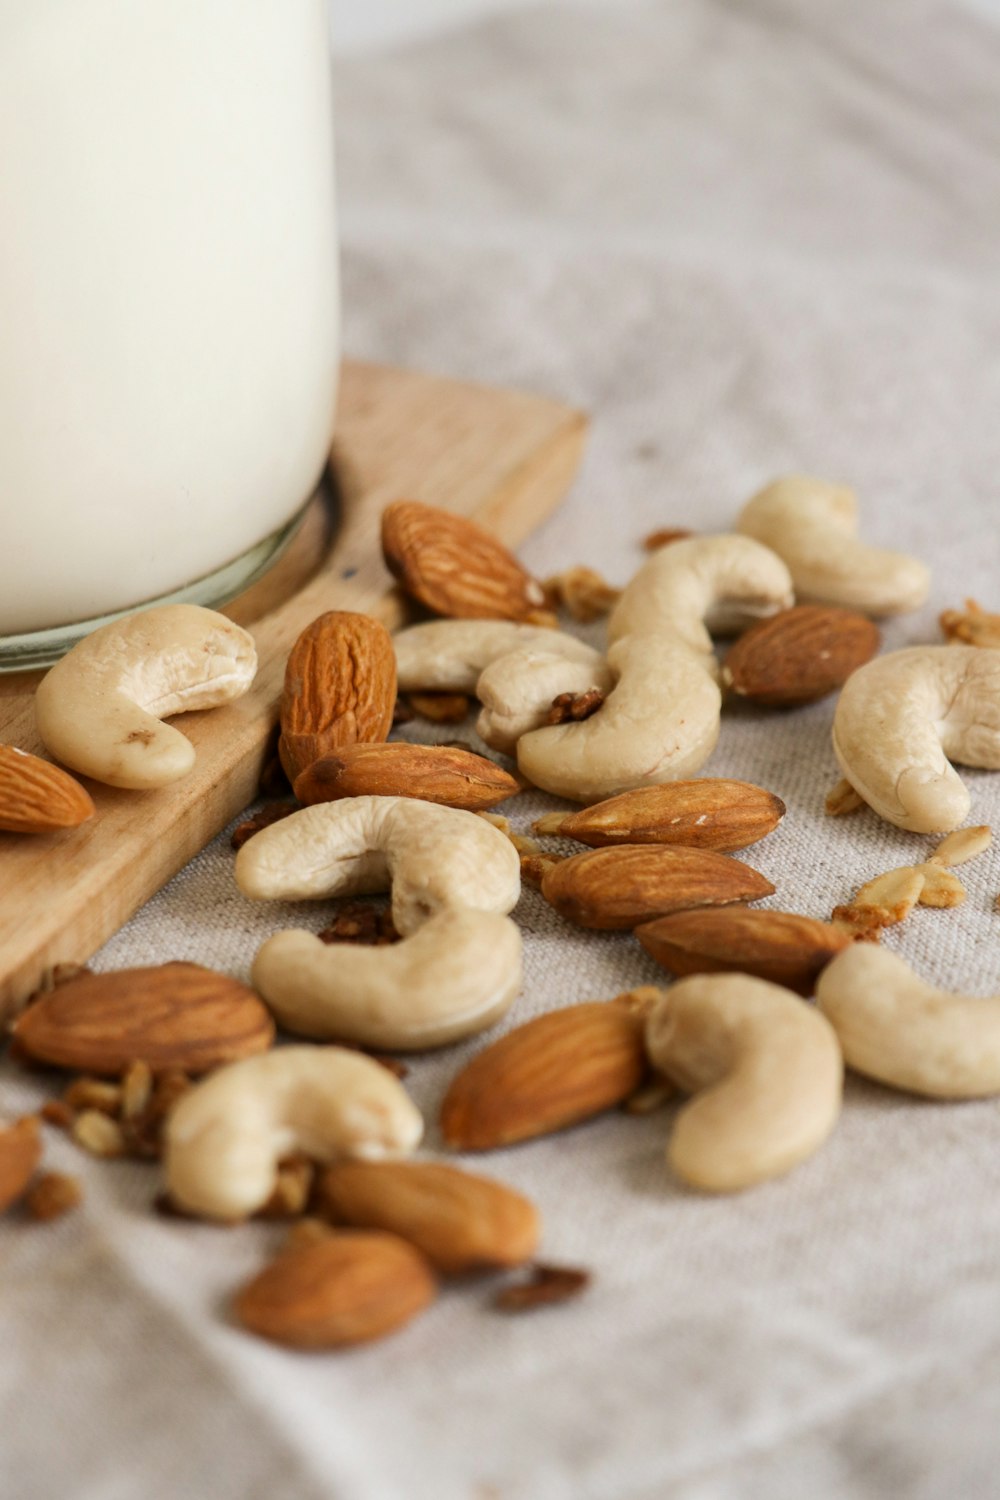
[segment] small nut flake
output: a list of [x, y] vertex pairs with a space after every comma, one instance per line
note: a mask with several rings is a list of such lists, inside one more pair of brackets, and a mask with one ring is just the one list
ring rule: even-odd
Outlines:
[[71, 1133], [75, 1141], [90, 1154], [104, 1158], [120, 1157], [126, 1154], [126, 1143], [120, 1124], [106, 1114], [94, 1109], [88, 1109], [78, 1114], [72, 1125]]
[[77, 1207], [83, 1201], [83, 1192], [78, 1180], [71, 1175], [57, 1172], [49, 1172], [38, 1175], [25, 1197], [25, 1207], [30, 1217], [39, 1221], [48, 1221], [61, 1216]]
[[548, 725], [557, 725], [569, 722], [581, 722], [599, 711], [605, 700], [605, 695], [598, 689], [592, 688], [582, 694], [566, 693], [560, 694], [554, 699], [544, 721]]
[[493, 1305], [499, 1312], [516, 1313], [531, 1311], [539, 1307], [556, 1305], [581, 1296], [591, 1283], [591, 1273], [582, 1269], [538, 1263], [532, 1267], [529, 1279], [509, 1283], [498, 1291], [493, 1300]]
[[961, 828], [947, 835], [930, 856], [928, 863], [952, 867], [966, 863], [983, 853], [992, 845], [992, 830], [987, 824], [972, 827]]
[[608, 614], [621, 597], [621, 590], [609, 584], [600, 573], [589, 567], [581, 565], [569, 569], [546, 580], [543, 585], [547, 601], [554, 609], [563, 608], [573, 619], [583, 623], [590, 623]]
[[661, 528], [650, 533], [643, 539], [642, 544], [643, 549], [650, 552], [657, 551], [663, 547], [688, 538], [694, 534], [691, 530], [683, 528]]
[[974, 599], [966, 599], [965, 611], [955, 610], [944, 610], [939, 617], [940, 626], [948, 641], [986, 648], [1000, 648], [1000, 614], [986, 612]]
[[231, 846], [234, 851], [238, 851], [251, 838], [257, 833], [297, 811], [297, 803], [289, 801], [284, 801], [269, 804], [236, 826], [231, 837]]
[[888, 872], [866, 883], [857, 893], [851, 902], [834, 910], [832, 921], [862, 930], [881, 928], [901, 923], [921, 900], [926, 878], [920, 868], [902, 867]]
[[410, 708], [415, 716], [434, 723], [455, 724], [463, 722], [471, 710], [471, 700], [465, 694], [441, 692], [411, 692], [407, 699]]
[[846, 779], [841, 779], [825, 797], [824, 809], [827, 816], [837, 817], [850, 815], [858, 811], [866, 805], [861, 797]]

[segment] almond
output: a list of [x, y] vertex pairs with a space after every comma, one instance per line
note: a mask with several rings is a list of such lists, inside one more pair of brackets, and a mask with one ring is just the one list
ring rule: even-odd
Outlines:
[[486, 1150], [549, 1134], [616, 1107], [639, 1087], [646, 1073], [641, 1006], [632, 1006], [626, 996], [613, 1001], [584, 1002], [542, 1015], [513, 1030], [480, 1052], [454, 1079], [442, 1105], [441, 1128], [446, 1144], [461, 1150]]
[[589, 850], [553, 864], [542, 877], [542, 896], [566, 918], [586, 928], [609, 930], [631, 929], [658, 916], [685, 909], [755, 900], [774, 893], [774, 886], [756, 870], [724, 854], [676, 846], [638, 844]]
[[234, 1302], [235, 1317], [249, 1331], [281, 1344], [301, 1349], [327, 1349], [369, 1342], [393, 1332], [426, 1308], [436, 1296], [435, 1280], [425, 1259], [417, 1250], [392, 1234], [346, 1231], [291, 1245], [240, 1291]]
[[815, 980], [822, 968], [853, 940], [851, 934], [833, 925], [798, 914], [776, 911], [735, 908], [728, 910], [701, 909], [667, 916], [637, 929], [635, 934], [648, 953], [674, 975], [735, 971], [757, 976], [805, 995], [813, 992]]
[[392, 1232], [417, 1247], [440, 1272], [451, 1275], [515, 1266], [531, 1258], [537, 1246], [540, 1230], [538, 1212], [529, 1200], [505, 1185], [445, 1164], [351, 1160], [344, 1159], [326, 1170], [319, 1183], [318, 1200], [323, 1210], [342, 1223]]
[[290, 782], [321, 756], [356, 742], [384, 741], [391, 730], [396, 699], [395, 654], [389, 633], [379, 621], [361, 614], [335, 611], [319, 616], [299, 635], [287, 662], [281, 706], [281, 738], [279, 744], [281, 760]]
[[534, 825], [537, 833], [562, 835], [595, 847], [619, 844], [681, 844], [692, 848], [725, 851], [741, 849], [760, 840], [773, 830], [785, 814], [785, 805], [777, 796], [749, 783], [721, 778], [706, 778], [673, 782], [629, 791], [570, 814], [555, 813], [545, 816]]
[[122, 1074], [135, 1060], [143, 1059], [155, 1073], [173, 1070], [202, 1073], [221, 1064], [266, 1050], [274, 1039], [274, 1026], [268, 1011], [253, 990], [228, 976], [192, 963], [176, 963], [97, 974], [85, 972], [35, 1001], [18, 1019], [13, 1029], [15, 1039], [29, 1057], [44, 1063], [105, 1076]]
[[43, 833], [79, 826], [94, 815], [95, 809], [89, 793], [69, 774], [51, 763], [10, 745], [0, 745], [0, 830], [18, 833]]
[[765, 706], [790, 707], [816, 701], [842, 686], [850, 674], [877, 654], [880, 642], [879, 629], [864, 615], [832, 606], [798, 605], [756, 623], [741, 636], [728, 653], [722, 667], [722, 683], [734, 693]]
[[4, 1211], [25, 1193], [41, 1155], [41, 1144], [36, 1116], [28, 1115], [10, 1126], [0, 1130], [0, 1212]]
[[499, 541], [474, 522], [420, 502], [402, 500], [389, 505], [382, 515], [382, 546], [386, 564], [403, 588], [435, 614], [457, 618], [493, 618], [520, 621], [536, 620], [546, 604], [544, 589]]
[[410, 797], [467, 810], [487, 809], [519, 792], [519, 782], [489, 759], [465, 750], [441, 746], [427, 746], [402, 743], [348, 745], [331, 755], [322, 757], [300, 774], [295, 783], [295, 795], [304, 805], [367, 794]]

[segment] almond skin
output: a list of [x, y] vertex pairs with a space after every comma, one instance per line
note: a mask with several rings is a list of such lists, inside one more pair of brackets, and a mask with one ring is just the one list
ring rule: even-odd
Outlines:
[[100, 973], [85, 972], [38, 999], [18, 1018], [12, 1033], [27, 1056], [44, 1063], [102, 1076], [122, 1074], [132, 1062], [143, 1059], [156, 1074], [174, 1069], [193, 1074], [266, 1050], [274, 1040], [274, 1025], [269, 1013], [254, 991], [227, 975], [190, 963], [176, 962], [159, 966]]
[[806, 995], [812, 994], [817, 976], [826, 964], [853, 941], [852, 936], [834, 925], [797, 914], [775, 911], [734, 908], [727, 910], [700, 909], [661, 918], [635, 930], [640, 943], [658, 963], [675, 975], [734, 971], [756, 976]]
[[465, 810], [485, 810], [518, 793], [519, 783], [490, 759], [453, 747], [416, 745], [405, 743], [349, 745], [315, 762], [295, 779], [295, 796], [305, 805], [367, 794], [412, 797]]
[[853, 671], [871, 659], [880, 647], [880, 632], [868, 617], [845, 609], [827, 606], [799, 605], [783, 611], [752, 626], [735, 642], [722, 667], [722, 683], [734, 693], [764, 706], [790, 707], [813, 702], [840, 688]]
[[529, 1260], [537, 1248], [541, 1228], [537, 1211], [531, 1201], [501, 1183], [440, 1163], [343, 1160], [326, 1169], [318, 1185], [319, 1206], [337, 1222], [394, 1233], [417, 1247], [441, 1273], [453, 1275], [511, 1267]]
[[403, 1326], [432, 1302], [437, 1292], [434, 1276], [420, 1252], [393, 1234], [344, 1231], [286, 1249], [238, 1293], [233, 1306], [236, 1319], [245, 1329], [270, 1340], [297, 1349], [332, 1349], [377, 1340]]
[[638, 844], [607, 848], [590, 849], [550, 866], [543, 875], [541, 888], [544, 898], [567, 919], [587, 928], [605, 930], [631, 929], [658, 916], [695, 907], [723, 905], [760, 899], [774, 893], [774, 885], [756, 870], [726, 855], [711, 851], [658, 845]]
[[78, 826], [93, 816], [95, 811], [93, 801], [84, 787], [65, 771], [49, 762], [9, 745], [0, 745], [0, 830], [18, 833], [45, 833]]
[[558, 834], [595, 847], [623, 844], [677, 844], [722, 852], [737, 850], [759, 841], [775, 828], [787, 810], [779, 797], [750, 783], [722, 778], [700, 778], [632, 790], [567, 815], [549, 814], [535, 825], [537, 832]]
[[396, 699], [396, 673], [395, 654], [389, 633], [379, 621], [359, 613], [332, 611], [317, 618], [299, 635], [287, 662], [281, 706], [281, 737], [279, 743], [280, 760], [291, 782], [318, 759], [348, 744], [385, 741], [391, 729]]
[[26, 1116], [7, 1128], [0, 1129], [0, 1214], [21, 1197], [27, 1189], [41, 1155], [41, 1144], [36, 1116]]
[[387, 567], [404, 589], [435, 614], [457, 618], [492, 618], [531, 622], [546, 605], [544, 589], [499, 541], [474, 522], [420, 502], [403, 500], [388, 505], [382, 516], [382, 547]]
[[441, 1128], [446, 1144], [460, 1150], [489, 1150], [558, 1131], [617, 1106], [638, 1088], [646, 1073], [641, 1006], [632, 1008], [623, 997], [614, 1001], [584, 1002], [542, 1015], [513, 1030], [480, 1052], [454, 1079], [442, 1105]]

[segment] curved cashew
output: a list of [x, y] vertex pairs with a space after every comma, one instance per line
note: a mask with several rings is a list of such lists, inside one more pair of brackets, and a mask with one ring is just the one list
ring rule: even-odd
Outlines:
[[311, 933], [294, 929], [274, 935], [263, 944], [253, 965], [253, 982], [284, 1029], [315, 1039], [336, 1039], [376, 1048], [420, 1050], [436, 1047], [487, 1028], [503, 1015], [521, 988], [521, 940], [518, 928], [508, 917], [472, 910], [442, 910], [401, 943], [375, 948], [326, 945]]
[[476, 726], [477, 732], [487, 745], [504, 753], [512, 753], [520, 736], [544, 725], [555, 698], [562, 693], [582, 694], [594, 689], [603, 694], [609, 693], [615, 680], [601, 653], [576, 641], [572, 642], [580, 650], [572, 655], [562, 650], [556, 652], [528, 645], [497, 658], [480, 675], [474, 692], [483, 706]]
[[494, 659], [526, 646], [555, 650], [569, 642], [580, 646], [573, 638], [553, 629], [498, 620], [447, 620], [425, 622], [402, 630], [393, 637], [397, 666], [397, 681], [400, 692], [426, 690], [473, 693], [480, 674]]
[[668, 1159], [680, 1178], [707, 1191], [735, 1191], [783, 1174], [813, 1154], [829, 1136], [839, 1116], [844, 1065], [834, 1029], [815, 1009], [784, 988], [743, 974], [710, 974], [684, 978], [665, 992], [647, 1017], [647, 1050], [651, 1061], [673, 1084], [697, 1096], [679, 1112], [668, 1148]]
[[235, 863], [235, 878], [243, 894], [253, 899], [282, 900], [318, 899], [392, 889], [392, 917], [397, 930], [405, 937], [440, 909], [457, 907], [503, 914], [513, 909], [520, 895], [520, 864], [517, 850], [501, 831], [474, 813], [409, 798], [367, 795], [308, 807], [263, 830], [241, 848]]
[[721, 696], [718, 686], [697, 655], [679, 639], [662, 635], [621, 639], [609, 651], [607, 661], [617, 683], [598, 712], [588, 719], [534, 730], [517, 741], [518, 767], [535, 786], [577, 802], [595, 802], [629, 789], [683, 778], [699, 770], [714, 749], [719, 733]]
[[789, 475], [769, 484], [749, 501], [738, 517], [736, 530], [769, 546], [788, 564], [799, 601], [839, 605], [876, 616], [894, 615], [920, 608], [929, 592], [930, 572], [916, 557], [872, 547], [857, 539], [858, 503], [853, 490], [807, 476]]
[[170, 1196], [179, 1206], [202, 1216], [228, 1220], [245, 1218], [263, 1206], [274, 1189], [279, 1160], [298, 1150], [322, 1162], [344, 1155], [373, 1159], [412, 1152], [423, 1136], [422, 1117], [398, 1081], [380, 1064], [355, 1052], [332, 1047], [291, 1046], [225, 1066], [188, 1092], [172, 1109], [166, 1128], [166, 1175]]
[[948, 760], [975, 767], [1000, 770], [1000, 650], [953, 645], [912, 647], [874, 659], [853, 673], [841, 691], [834, 715], [833, 748], [843, 773], [855, 790], [880, 816], [896, 826], [914, 832], [947, 832], [962, 823], [970, 810], [971, 796]]
[[627, 586], [609, 620], [608, 637], [612, 642], [630, 634], [675, 633], [698, 652], [711, 656], [712, 642], [708, 627], [720, 634], [734, 632], [793, 604], [792, 581], [787, 568], [774, 551], [747, 537], [728, 534], [684, 539], [655, 553]]
[[176, 714], [216, 707], [241, 696], [252, 685], [258, 661], [252, 636], [216, 611], [189, 604], [160, 606], [116, 620], [86, 636], [44, 676], [35, 698], [37, 725], [43, 741], [53, 757], [79, 772], [116, 788], [149, 789], [167, 785], [191, 771], [195, 761], [195, 748], [185, 735], [159, 720]]
[[941, 990], [921, 979], [901, 957], [881, 947], [862, 943], [844, 950], [821, 975], [816, 990], [817, 1005], [836, 1030], [847, 1064], [858, 1072], [895, 1088], [935, 1098], [950, 1099], [976, 1098], [1000, 1093], [1000, 997], [978, 998]]

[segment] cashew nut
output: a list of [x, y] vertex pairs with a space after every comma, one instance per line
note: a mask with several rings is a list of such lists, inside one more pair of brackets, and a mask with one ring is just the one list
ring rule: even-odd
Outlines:
[[170, 1196], [179, 1206], [202, 1216], [228, 1220], [244, 1218], [261, 1208], [274, 1189], [279, 1160], [298, 1150], [324, 1163], [341, 1154], [369, 1159], [410, 1153], [421, 1140], [422, 1118], [397, 1079], [378, 1063], [355, 1052], [333, 1047], [288, 1046], [223, 1067], [192, 1089], [173, 1107], [166, 1129], [166, 1175]]
[[480, 674], [497, 657], [526, 646], [555, 650], [554, 642], [580, 644], [570, 637], [548, 628], [491, 619], [454, 620], [449, 619], [426, 622], [404, 629], [393, 637], [397, 666], [397, 684], [401, 692], [428, 690], [473, 694]]
[[617, 683], [597, 713], [585, 720], [537, 729], [518, 739], [517, 758], [520, 769], [535, 786], [577, 802], [595, 802], [633, 788], [683, 778], [699, 770], [714, 749], [719, 733], [721, 696], [718, 686], [698, 655], [676, 637], [663, 634], [656, 636], [628, 636], [611, 647], [606, 661]]
[[862, 943], [846, 948], [822, 973], [816, 989], [817, 1005], [836, 1031], [848, 1066], [889, 1086], [934, 1098], [955, 1099], [977, 1098], [1000, 1093], [1000, 997], [978, 998], [939, 989], [920, 978], [900, 956], [878, 946]]
[[781, 986], [741, 974], [709, 974], [684, 978], [662, 994], [647, 1018], [646, 1042], [651, 1063], [673, 1084], [697, 1096], [679, 1112], [668, 1147], [668, 1160], [681, 1179], [706, 1191], [735, 1191], [783, 1174], [816, 1152], [834, 1129], [841, 1105], [843, 1062], [834, 1029], [815, 1009]]
[[876, 616], [889, 616], [917, 609], [926, 599], [930, 584], [930, 571], [920, 560], [901, 553], [871, 547], [857, 538], [858, 502], [853, 490], [807, 476], [789, 475], [769, 484], [749, 501], [738, 517], [736, 530], [767, 545], [787, 563], [799, 601], [839, 605]]
[[793, 604], [792, 581], [787, 568], [774, 551], [747, 537], [729, 534], [688, 538], [656, 552], [628, 584], [608, 623], [608, 639], [613, 642], [627, 635], [673, 632], [696, 650], [710, 657], [712, 652], [711, 630], [718, 634], [732, 633]]
[[253, 982], [283, 1028], [314, 1039], [335, 1039], [377, 1048], [416, 1050], [433, 1048], [485, 1029], [499, 1019], [519, 992], [521, 983], [521, 938], [516, 924], [507, 917], [473, 910], [441, 910], [403, 942], [376, 948], [327, 945], [311, 933], [295, 929], [277, 934], [263, 944], [253, 965]]
[[135, 789], [158, 788], [188, 774], [196, 759], [191, 740], [161, 719], [180, 713], [217, 707], [246, 693], [255, 676], [257, 660], [253, 637], [217, 612], [190, 603], [157, 607], [115, 620], [84, 638], [45, 675], [34, 698], [38, 730], [50, 754], [66, 765], [107, 785]]
[[475, 691], [483, 707], [476, 726], [478, 734], [491, 747], [504, 753], [512, 753], [520, 736], [543, 725], [556, 696], [563, 693], [582, 694], [594, 689], [603, 694], [610, 692], [614, 682], [613, 675], [599, 652], [570, 637], [558, 637], [555, 632], [547, 632], [561, 641], [571, 641], [578, 650], [572, 654], [562, 649], [556, 652], [531, 644], [497, 658], [480, 674]]
[[970, 810], [971, 796], [948, 760], [975, 767], [1000, 770], [1000, 650], [953, 645], [912, 647], [877, 658], [854, 672], [841, 691], [834, 715], [833, 748], [845, 777], [869, 806], [890, 823], [913, 832], [947, 832], [962, 823]]
[[513, 909], [520, 895], [519, 853], [501, 831], [474, 813], [409, 798], [367, 795], [308, 807], [263, 830], [241, 847], [235, 863], [235, 878], [243, 894], [255, 900], [301, 900], [383, 891], [391, 886], [393, 922], [403, 936], [413, 932], [438, 910], [457, 907], [503, 914]]

